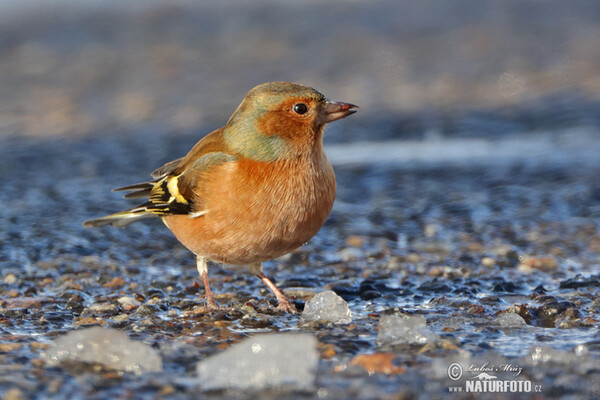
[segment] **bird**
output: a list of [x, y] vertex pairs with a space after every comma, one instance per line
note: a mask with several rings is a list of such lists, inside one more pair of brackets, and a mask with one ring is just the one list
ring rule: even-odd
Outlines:
[[169, 162], [151, 173], [152, 180], [118, 188], [113, 191], [128, 191], [124, 198], [147, 198], [140, 206], [83, 223], [85, 227], [113, 226], [124, 227], [135, 221], [150, 217], [159, 217], [179, 241], [196, 256], [196, 266], [204, 286], [206, 307], [209, 312], [225, 309], [215, 301], [208, 281], [208, 262], [247, 266], [270, 290], [277, 300], [276, 311], [297, 314], [295, 306], [263, 272], [262, 263], [284, 255], [307, 243], [322, 227], [333, 206], [336, 190], [334, 170], [324, 151], [323, 134], [325, 125], [355, 113], [359, 107], [349, 103], [328, 100], [323, 94], [308, 86], [289, 82], [267, 82], [251, 89], [223, 127], [208, 134], [198, 141], [185, 156]]

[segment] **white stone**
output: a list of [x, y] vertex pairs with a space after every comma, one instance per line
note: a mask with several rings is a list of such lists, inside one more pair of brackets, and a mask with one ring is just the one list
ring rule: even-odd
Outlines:
[[43, 352], [42, 356], [49, 365], [57, 365], [67, 361], [72, 361], [101, 364], [112, 369], [140, 374], [147, 372], [162, 371], [162, 360], [157, 351], [142, 342], [131, 340], [126, 333], [118, 330], [99, 327], [91, 327], [70, 332], [54, 340], [52, 346]]
[[351, 313], [347, 302], [333, 291], [327, 291], [319, 293], [306, 302], [303, 312], [298, 323], [302, 324], [319, 321], [331, 322], [335, 324], [349, 324], [351, 321]]
[[133, 308], [138, 307], [141, 303], [137, 300], [135, 298], [127, 296], [122, 296], [117, 300], [119, 304], [123, 307], [128, 308]]
[[303, 333], [274, 333], [253, 336], [233, 345], [225, 351], [200, 362], [196, 367], [202, 390], [234, 389], [241, 390], [260, 390], [268, 388], [282, 388], [309, 391], [314, 390], [319, 356], [317, 349], [317, 341], [312, 335]]

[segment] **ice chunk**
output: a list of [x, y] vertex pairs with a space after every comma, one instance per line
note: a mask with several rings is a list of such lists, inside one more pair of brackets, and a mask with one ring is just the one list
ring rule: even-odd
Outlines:
[[499, 315], [496, 319], [496, 324], [501, 328], [513, 328], [526, 327], [527, 325], [524, 319], [519, 315], [515, 313], [510, 312], [506, 312]]
[[319, 356], [317, 349], [317, 340], [310, 334], [281, 333], [256, 335], [232, 346], [223, 352], [198, 363], [197, 370], [202, 390], [231, 389], [243, 390], [248, 389], [259, 390], [275, 387], [310, 391], [314, 389], [316, 373]]
[[63, 362], [72, 361], [101, 364], [109, 368], [124, 371], [133, 372], [137, 374], [162, 370], [162, 361], [157, 351], [142, 342], [131, 340], [126, 333], [118, 330], [99, 327], [93, 327], [85, 329], [76, 330], [56, 339], [50, 348], [41, 354], [49, 365], [57, 365]]
[[536, 366], [547, 363], [564, 364], [569, 364], [578, 359], [577, 356], [573, 353], [547, 346], [533, 346], [525, 357], [526, 362], [531, 365]]
[[570, 351], [567, 351], [546, 346], [532, 346], [527, 354], [524, 358], [524, 364], [533, 366], [538, 370], [547, 370], [553, 367], [560, 370], [574, 373], [581, 376], [589, 373], [598, 369], [598, 363], [596, 358], [589, 355], [589, 349], [584, 345], [578, 345]]
[[306, 302], [304, 309], [299, 321], [300, 324], [308, 323], [318, 321], [325, 321], [337, 324], [347, 324], [351, 322], [351, 312], [345, 300], [332, 291], [325, 291], [316, 295]]
[[425, 344], [434, 341], [439, 337], [426, 326], [426, 322], [424, 317], [420, 315], [391, 315], [382, 317], [379, 322], [378, 331], [377, 342], [379, 346], [402, 344]]

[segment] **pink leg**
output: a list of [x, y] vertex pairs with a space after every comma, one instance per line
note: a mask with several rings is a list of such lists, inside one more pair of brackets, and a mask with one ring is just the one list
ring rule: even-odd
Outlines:
[[223, 308], [217, 304], [215, 300], [214, 300], [212, 292], [209, 286], [208, 276], [205, 272], [202, 277], [204, 285], [205, 291], [206, 306], [209, 311], [213, 311], [222, 310]]
[[207, 268], [207, 263], [206, 259], [198, 256], [197, 259], [197, 267], [198, 271], [201, 276], [204, 285], [205, 291], [206, 307], [209, 311], [213, 311], [222, 310], [224, 307], [219, 306], [213, 298], [213, 294], [210, 288], [208, 279]]
[[250, 271], [256, 275], [271, 291], [275, 296], [278, 302], [277, 309], [281, 311], [294, 314], [298, 312], [295, 307], [290, 301], [275, 285], [268, 277], [266, 277], [262, 271], [262, 267], [261, 263], [257, 263], [250, 266]]

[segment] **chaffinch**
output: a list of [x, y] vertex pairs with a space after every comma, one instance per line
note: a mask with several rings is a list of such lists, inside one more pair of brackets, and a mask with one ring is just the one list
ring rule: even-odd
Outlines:
[[207, 261], [213, 261], [236, 265], [246, 265], [273, 293], [278, 301], [278, 310], [295, 314], [296, 308], [262, 271], [262, 262], [284, 255], [309, 241], [321, 228], [332, 209], [336, 187], [334, 171], [324, 152], [322, 140], [325, 124], [345, 117], [356, 112], [357, 106], [348, 103], [329, 101], [319, 92], [307, 86], [286, 82], [271, 82], [257, 86], [250, 91], [225, 125], [202, 138], [185, 156], [165, 164], [151, 174], [153, 180], [116, 189], [127, 191], [126, 198], [149, 198], [144, 204], [128, 210], [85, 222], [86, 227], [109, 225], [123, 227], [135, 221], [148, 217], [159, 217], [183, 245], [196, 255], [198, 271], [204, 284], [207, 310], [220, 309], [210, 290], [207, 272]]

